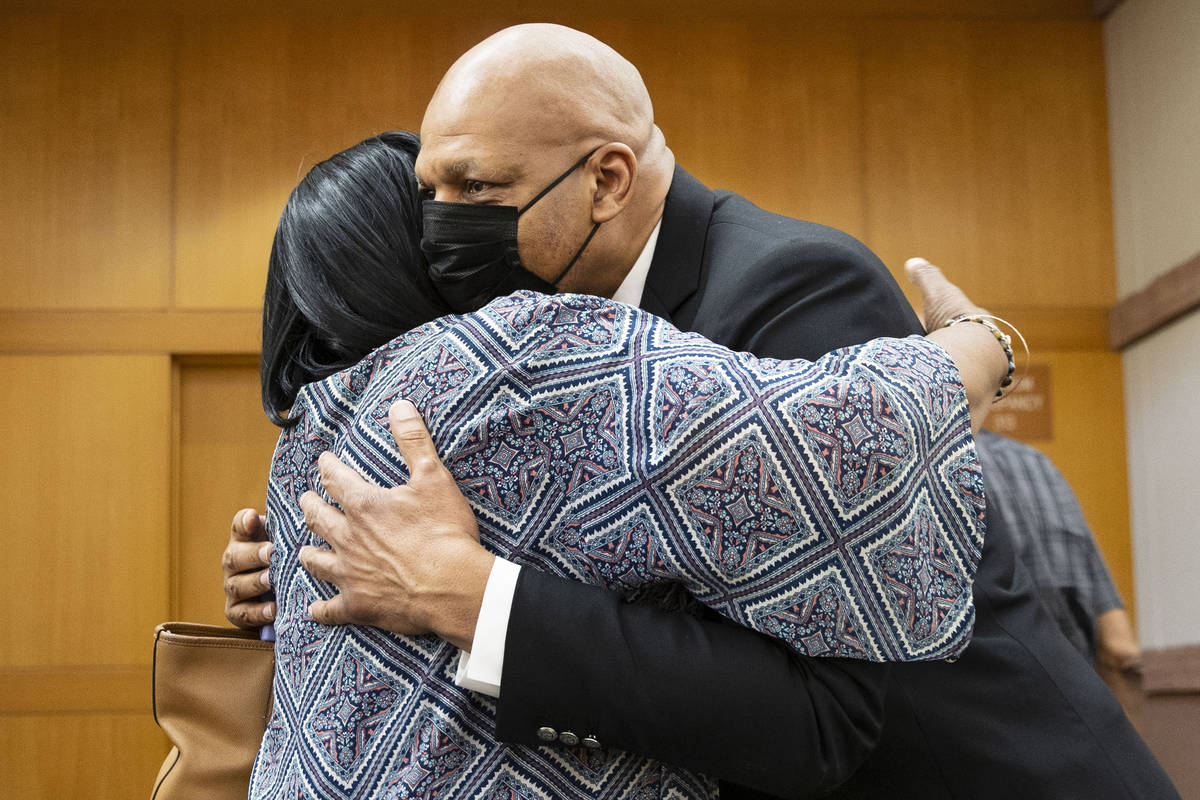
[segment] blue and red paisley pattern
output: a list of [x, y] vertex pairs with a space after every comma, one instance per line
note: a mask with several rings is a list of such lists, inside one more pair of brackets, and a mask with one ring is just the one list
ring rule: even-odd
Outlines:
[[387, 428], [387, 406], [401, 396], [418, 405], [442, 456], [478, 515], [483, 543], [492, 551], [524, 566], [620, 590], [633, 601], [678, 605], [702, 603], [740, 623], [778, 638], [801, 654], [887, 661], [955, 658], [968, 643], [974, 615], [970, 589], [983, 538], [983, 489], [959, 376], [943, 350], [924, 339], [882, 340], [836, 352], [814, 363], [775, 361], [734, 353], [629, 306], [589, 296], [519, 292], [470, 315], [442, 318], [392, 341], [352, 368], [303, 389], [293, 411], [300, 423], [281, 435], [269, 482], [268, 526], [277, 548], [273, 571], [278, 603], [274, 710], [253, 775], [252, 798], [623, 798], [714, 798], [715, 781], [644, 758], [616, 751], [506, 746], [493, 741], [494, 701], [453, 685], [458, 650], [434, 637], [403, 637], [371, 628], [323, 627], [306, 615], [307, 604], [334, 591], [299, 568], [296, 553], [303, 544], [324, 545], [304, 525], [297, 498], [309, 487], [321, 491], [314, 462], [326, 448], [377, 485], [397, 485], [408, 475]]

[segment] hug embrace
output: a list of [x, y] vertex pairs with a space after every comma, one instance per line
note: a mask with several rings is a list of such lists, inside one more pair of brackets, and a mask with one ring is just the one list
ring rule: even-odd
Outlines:
[[[251, 797], [999, 797], [1176, 797], [1173, 788], [1110, 694], [1047, 621], [1001, 521], [991, 516], [971, 434], [1013, 375], [1012, 345], [991, 319], [924, 261], [908, 264], [923, 299], [924, 329], [881, 262], [857, 241], [828, 227], [772, 215], [731, 193], [710, 191], [674, 163], [637, 70], [603, 43], [566, 27], [533, 24], [504, 30], [465, 53], [441, 81], [416, 136], [382, 133], [316, 166], [292, 194], [275, 237], [264, 309], [263, 398], [268, 414], [284, 428], [272, 467], [266, 520], [239, 512], [225, 558], [229, 618], [241, 626], [275, 626], [274, 708], [251, 779]], [[266, 555], [275, 599], [261, 599]]]

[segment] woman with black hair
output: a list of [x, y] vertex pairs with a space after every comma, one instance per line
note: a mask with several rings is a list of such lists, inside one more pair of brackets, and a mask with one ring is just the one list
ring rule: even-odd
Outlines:
[[[493, 740], [495, 704], [453, 683], [458, 649], [434, 636], [402, 636], [374, 628], [318, 625], [306, 609], [334, 592], [298, 565], [298, 549], [324, 543], [306, 528], [297, 500], [307, 490], [321, 491], [315, 460], [328, 449], [370, 481], [385, 486], [404, 483], [408, 472], [388, 430], [388, 408], [401, 397], [415, 404], [478, 519], [483, 544], [510, 561], [620, 590], [633, 602], [706, 607], [777, 639], [802, 655], [893, 661], [954, 658], [967, 645], [974, 615], [970, 588], [983, 537], [982, 485], [971, 435], [1006, 372], [1000, 349], [982, 325], [959, 325], [922, 338], [884, 339], [837, 351], [815, 362], [769, 360], [727, 350], [633, 307], [596, 297], [515, 292], [469, 314], [450, 316], [418, 250], [420, 202], [412, 169], [419, 143], [410, 133], [375, 136], [314, 167], [293, 193], [282, 215], [271, 255], [264, 309], [262, 392], [266, 413], [283, 429], [272, 466], [267, 504], [277, 602], [275, 704], [252, 777], [251, 797], [714, 797], [717, 784], [702, 776], [584, 740], [574, 749], [507, 746]], [[961, 375], [955, 364], [965, 358], [987, 366]]]
[[450, 311], [430, 282], [420, 250], [420, 201], [412, 167], [420, 145], [417, 135], [406, 132], [385, 132], [316, 164], [293, 192], [280, 218], [270, 256], [264, 301], [261, 388], [264, 410], [275, 425], [288, 426], [286, 414], [301, 387], [356, 363], [371, 350], [398, 335]]

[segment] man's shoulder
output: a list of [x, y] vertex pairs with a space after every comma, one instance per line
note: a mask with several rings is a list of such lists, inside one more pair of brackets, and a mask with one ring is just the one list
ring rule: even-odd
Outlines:
[[744, 237], [769, 244], [792, 245], [824, 245], [857, 256], [867, 255], [874, 260], [875, 256], [865, 245], [853, 236], [834, 227], [773, 212], [762, 208], [738, 193], [723, 189], [711, 189], [681, 168], [677, 168], [667, 200], [669, 212], [664, 219], [680, 215], [698, 223], [697, 217], [706, 217], [709, 239], [715, 236]]
[[714, 194], [713, 211], [709, 227], [709, 244], [719, 249], [736, 248], [743, 267], [756, 263], [768, 265], [781, 258], [791, 263], [807, 261], [844, 267], [883, 268], [880, 260], [867, 246], [850, 234], [828, 225], [787, 216], [764, 209], [738, 194], [725, 190], [716, 190]]
[[849, 235], [827, 225], [784, 215], [764, 209], [745, 197], [733, 191], [722, 189], [713, 190], [714, 199], [712, 220], [713, 224], [738, 225], [761, 233], [788, 236], [815, 236], [832, 235], [834, 239], [844, 237], [853, 240]]
[[685, 172], [678, 170], [668, 199], [654, 264], [646, 288], [680, 327], [697, 330], [726, 345], [778, 357], [816, 357], [835, 348], [882, 336], [902, 336], [919, 330], [919, 324], [893, 277], [875, 254], [856, 238], [835, 228], [770, 212], [731, 192], [709, 190]]

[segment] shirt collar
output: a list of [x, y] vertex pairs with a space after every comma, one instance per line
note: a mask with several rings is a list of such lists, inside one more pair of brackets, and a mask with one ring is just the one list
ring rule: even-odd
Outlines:
[[651, 233], [646, 243], [634, 264], [612, 297], [613, 300], [635, 306], [640, 305], [649, 269], [653, 259], [656, 245], [662, 223], [661, 217]]

